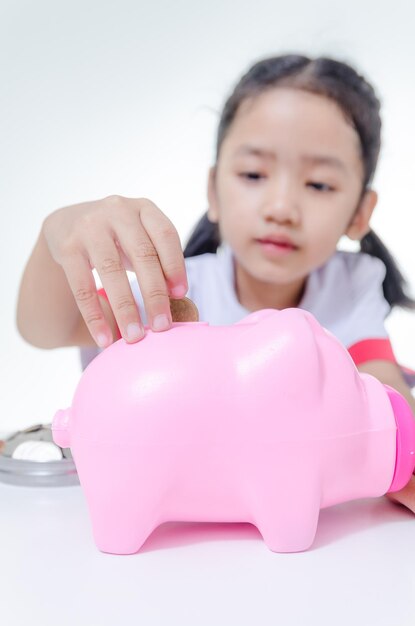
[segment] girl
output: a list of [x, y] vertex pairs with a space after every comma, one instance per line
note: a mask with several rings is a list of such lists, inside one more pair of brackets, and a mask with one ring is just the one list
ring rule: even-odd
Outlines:
[[[366, 371], [404, 394], [415, 413], [415, 401], [394, 356], [383, 322], [393, 305], [414, 308], [415, 304], [405, 293], [405, 283], [390, 253], [370, 228], [370, 220], [378, 198], [371, 186], [380, 149], [380, 104], [371, 86], [348, 65], [331, 59], [288, 55], [258, 61], [241, 79], [225, 105], [219, 124], [215, 164], [210, 168], [208, 180], [209, 209], [198, 224], [182, 254], [179, 237], [169, 219], [150, 200], [113, 197], [60, 209], [46, 218], [22, 279], [17, 310], [17, 325], [22, 336], [34, 345], [46, 348], [77, 345], [107, 347], [118, 335], [131, 342], [142, 339], [145, 316], [154, 331], [168, 330], [172, 321], [170, 299], [182, 299], [187, 292], [200, 310], [200, 318], [213, 324], [232, 324], [252, 311], [264, 308], [302, 307], [308, 310], [346, 346], [360, 371]], [[393, 498], [415, 511], [415, 479]], [[342, 252], [335, 248], [343, 234], [360, 243], [360, 252]], [[105, 290], [97, 293], [92, 268], [97, 268]], [[138, 279], [129, 283], [125, 269], [133, 269]]]

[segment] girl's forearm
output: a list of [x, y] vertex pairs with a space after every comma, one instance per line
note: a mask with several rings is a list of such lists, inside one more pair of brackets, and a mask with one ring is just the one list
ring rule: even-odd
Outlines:
[[62, 346], [79, 320], [80, 313], [62, 267], [54, 261], [49, 251], [42, 229], [24, 271], [19, 290], [16, 315], [17, 327], [22, 337], [32, 345], [43, 348], [52, 348]]

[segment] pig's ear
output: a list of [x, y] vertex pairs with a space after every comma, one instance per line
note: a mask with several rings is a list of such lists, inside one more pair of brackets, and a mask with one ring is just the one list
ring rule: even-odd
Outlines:
[[280, 312], [276, 309], [260, 309], [262, 310], [255, 311], [251, 313], [245, 317], [241, 320], [235, 323], [234, 325], [256, 324], [267, 318], [271, 317], [275, 317]]

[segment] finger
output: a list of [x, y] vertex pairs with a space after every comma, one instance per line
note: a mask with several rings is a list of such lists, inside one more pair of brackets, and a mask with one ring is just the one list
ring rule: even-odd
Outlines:
[[80, 253], [63, 260], [62, 266], [80, 312], [92, 337], [100, 348], [104, 348], [111, 344], [113, 339], [111, 330], [103, 312], [98, 296], [94, 278], [87, 258]]
[[161, 210], [154, 203], [149, 203], [140, 208], [140, 220], [151, 241], [157, 252], [163, 272], [168, 288], [170, 297], [177, 298], [182, 298], [186, 295], [188, 288], [185, 263], [179, 236], [173, 224]]
[[94, 245], [90, 247], [90, 260], [92, 264], [96, 269], [100, 278], [104, 289], [122, 336], [128, 342], [135, 342], [141, 339], [144, 335], [144, 330], [137, 305], [133, 296], [126, 272], [115, 242], [109, 236], [106, 240], [101, 240]]
[[171, 327], [172, 319], [167, 284], [156, 249], [137, 218], [137, 228], [124, 229], [120, 226], [117, 235], [118, 241], [125, 254], [130, 261], [135, 272], [143, 299], [149, 323], [153, 331], [163, 331]]

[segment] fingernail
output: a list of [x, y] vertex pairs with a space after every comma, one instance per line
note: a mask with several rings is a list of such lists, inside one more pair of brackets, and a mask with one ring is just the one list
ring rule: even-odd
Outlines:
[[136, 323], [131, 323], [127, 325], [126, 332], [127, 339], [130, 341], [134, 341], [140, 338], [144, 335], [144, 331], [140, 324]]
[[152, 325], [153, 330], [159, 331], [160, 330], [166, 330], [169, 328], [170, 324], [168, 317], [164, 314], [160, 314], [154, 318]]
[[110, 343], [110, 339], [107, 335], [103, 333], [99, 333], [96, 338], [96, 341], [98, 345], [100, 348], [104, 348], [108, 346]]
[[185, 286], [183, 285], [177, 285], [170, 290], [171, 294], [176, 297], [184, 297], [187, 292], [187, 290]]

